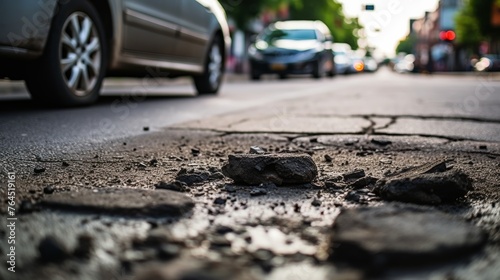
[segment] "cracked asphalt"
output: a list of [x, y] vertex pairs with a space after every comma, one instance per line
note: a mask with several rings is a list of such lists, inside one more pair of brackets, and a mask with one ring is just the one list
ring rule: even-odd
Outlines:
[[[230, 80], [217, 97], [193, 97], [193, 89], [184, 82], [149, 81], [146, 88], [143, 80], [109, 80], [104, 90], [104, 97], [96, 106], [74, 109], [43, 109], [31, 103], [21, 85], [14, 83], [0, 83], [0, 161], [3, 169], [16, 172], [16, 274], [1, 268], [0, 279], [498, 279], [500, 274], [500, 79], [498, 75], [417, 76], [395, 74], [383, 69], [372, 75], [340, 76], [319, 81], [301, 78], [285, 80], [266, 79], [257, 83], [239, 79]], [[277, 186], [272, 183], [249, 185], [234, 182], [223, 174], [230, 155], [244, 156], [250, 151], [272, 157], [277, 154], [310, 156], [317, 167], [317, 176], [311, 183]], [[8, 217], [7, 173], [1, 172], [0, 221]], [[411, 188], [403, 189], [402, 199], [379, 193], [395, 180]], [[0, 251], [2, 259], [11, 252], [7, 241], [11, 231], [3, 226], [0, 230]], [[454, 198], [444, 203], [435, 195]], [[149, 93], [147, 97], [133, 94], [139, 90]], [[268, 168], [265, 176], [275, 176]]]

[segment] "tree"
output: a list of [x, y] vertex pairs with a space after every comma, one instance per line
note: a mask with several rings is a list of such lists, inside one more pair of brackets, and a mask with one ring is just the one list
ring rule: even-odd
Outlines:
[[481, 41], [488, 39], [492, 42], [498, 41], [500, 38], [500, 27], [492, 26], [491, 21], [493, 3], [500, 5], [500, 0], [467, 0], [464, 5], [464, 6], [455, 19], [456, 24], [457, 42], [467, 47], [474, 48], [478, 46]]
[[396, 53], [400, 53], [402, 52], [408, 54], [414, 53], [413, 52], [413, 48], [417, 41], [415, 37], [416, 36], [410, 35], [405, 38], [406, 39], [401, 40], [396, 48]]
[[358, 49], [358, 39], [357, 32], [361, 27], [356, 17], [353, 19], [346, 18], [343, 12], [341, 4], [335, 0], [303, 0], [300, 5], [295, 5], [290, 8], [290, 18], [298, 20], [321, 20], [329, 27], [336, 42], [343, 42], [349, 44], [354, 49]]
[[257, 17], [266, 9], [272, 8], [276, 8], [280, 7], [280, 5], [288, 3], [294, 5], [300, 5], [301, 0], [220, 0], [221, 4], [224, 8], [229, 17], [230, 17], [234, 20], [237, 27], [242, 30], [246, 30], [249, 22]]

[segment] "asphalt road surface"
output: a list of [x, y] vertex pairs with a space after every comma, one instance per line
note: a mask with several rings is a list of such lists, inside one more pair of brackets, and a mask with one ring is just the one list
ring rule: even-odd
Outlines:
[[448, 75], [417, 76], [396, 74], [384, 69], [374, 74], [340, 76], [330, 79], [315, 80], [308, 78], [298, 78], [283, 80], [271, 78], [258, 82], [251, 82], [242, 77], [227, 82], [218, 96], [194, 96], [194, 90], [187, 80], [121, 79], [107, 80], [99, 104], [85, 108], [53, 109], [41, 108], [32, 103], [21, 83], [0, 82], [0, 158], [28, 159], [38, 155], [47, 156], [92, 148], [109, 140], [138, 135], [188, 123], [187, 128], [265, 132], [316, 133], [340, 134], [347, 133], [377, 133], [383, 135], [417, 135], [455, 140], [500, 141], [500, 80], [498, 76]]

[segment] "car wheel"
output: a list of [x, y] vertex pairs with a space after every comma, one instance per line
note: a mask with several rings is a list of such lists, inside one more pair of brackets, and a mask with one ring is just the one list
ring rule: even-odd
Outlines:
[[313, 74], [312, 72], [312, 74], [313, 78], [318, 79], [322, 78], [324, 75], [324, 65], [320, 60], [314, 64]]
[[207, 54], [204, 72], [202, 75], [196, 76], [193, 77], [195, 86], [199, 94], [216, 94], [218, 91], [221, 85], [225, 69], [224, 64], [224, 59], [223, 44], [222, 40], [220, 36], [216, 36], [210, 45], [209, 50]]
[[251, 71], [250, 75], [250, 79], [253, 81], [257, 81], [261, 79], [261, 74], [257, 72]]
[[331, 78], [336, 76], [337, 72], [336, 74], [336, 68], [335, 64], [332, 64], [330, 71], [328, 71], [327, 76]]
[[59, 12], [55, 15], [47, 42], [45, 51], [41, 58], [37, 60], [31, 68], [26, 79], [26, 84], [34, 100], [47, 105], [53, 105], [74, 106], [92, 104], [98, 99], [100, 89], [105, 75], [107, 56], [107, 47], [103, 25], [94, 7], [87, 1], [70, 1], [59, 6]]

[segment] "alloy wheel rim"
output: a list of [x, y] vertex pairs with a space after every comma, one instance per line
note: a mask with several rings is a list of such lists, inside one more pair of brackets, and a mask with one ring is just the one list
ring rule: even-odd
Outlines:
[[75, 12], [69, 16], [63, 26], [61, 36], [59, 53], [61, 72], [64, 80], [67, 86], [74, 95], [81, 97], [88, 95], [96, 86], [101, 70], [101, 44], [96, 26], [92, 20], [87, 14], [80, 12]]
[[208, 66], [209, 74], [209, 79], [210, 85], [214, 88], [218, 87], [220, 78], [221, 77], [222, 61], [222, 57], [221, 53], [220, 48], [217, 44], [214, 44], [211, 49], [209, 57], [209, 62]]

